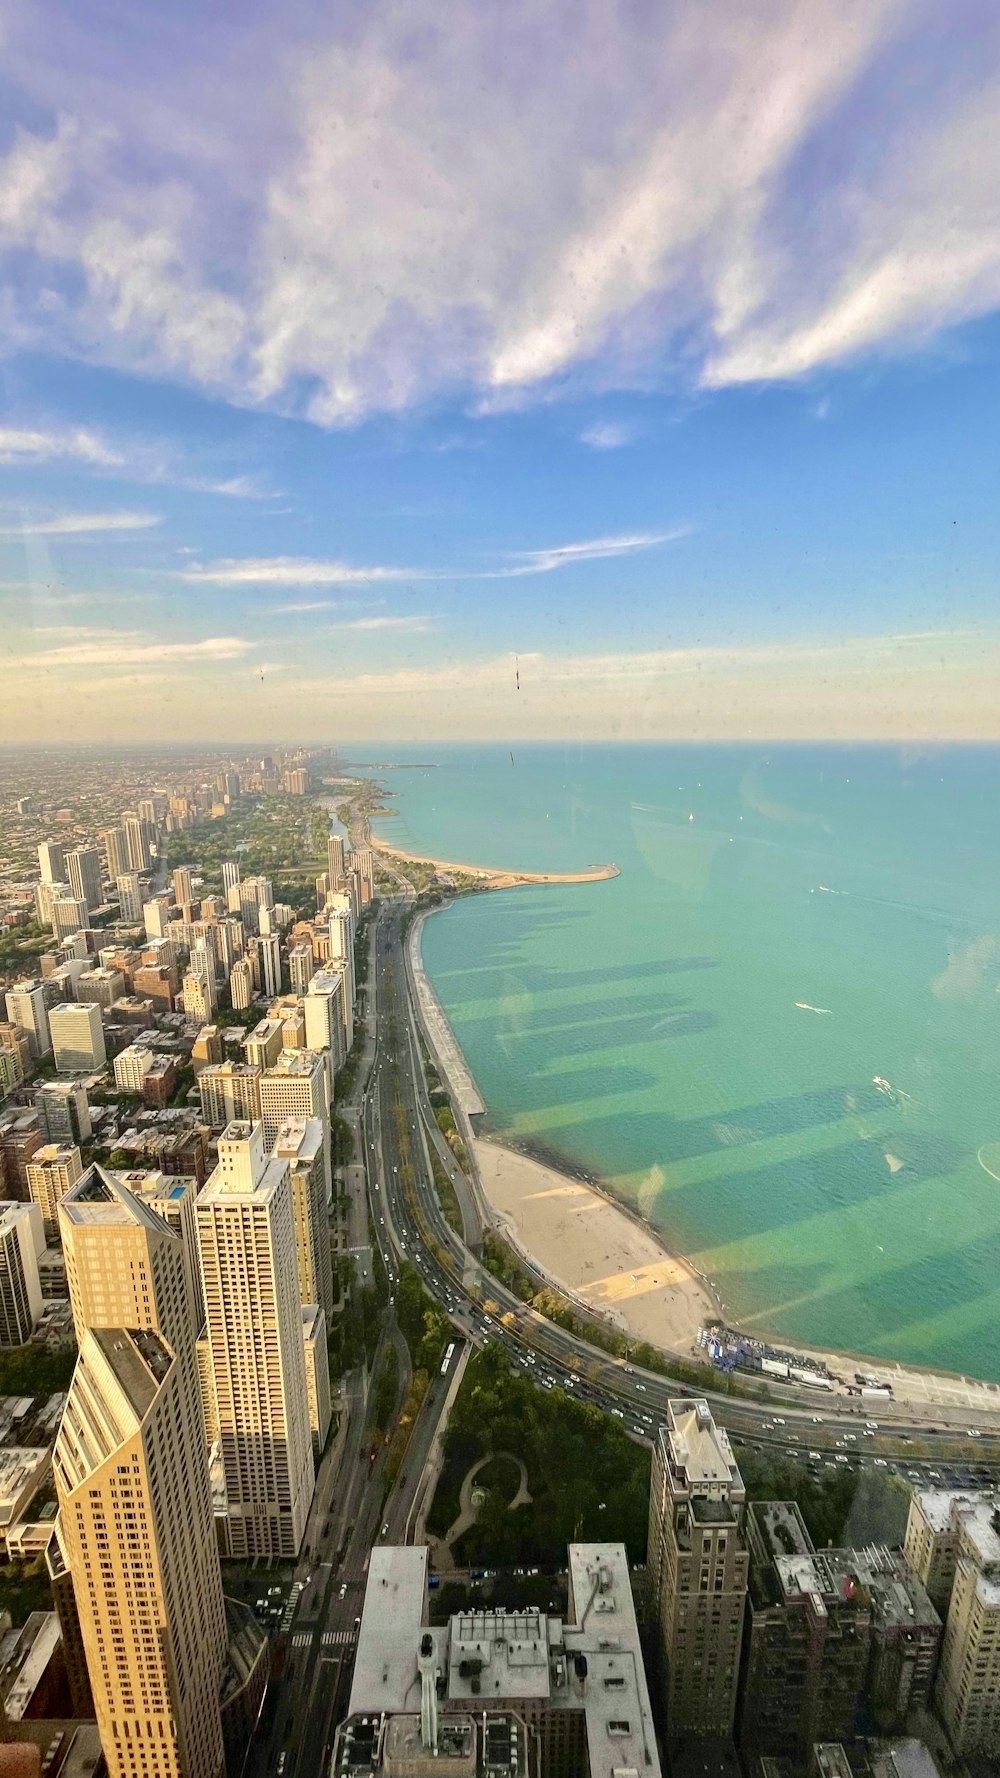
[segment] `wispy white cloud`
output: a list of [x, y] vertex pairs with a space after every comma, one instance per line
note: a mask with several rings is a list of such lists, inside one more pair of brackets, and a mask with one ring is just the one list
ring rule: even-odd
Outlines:
[[[231, 559], [178, 571], [180, 578], [191, 583], [224, 586], [253, 585], [319, 586], [324, 584], [350, 586], [368, 583], [512, 578], [545, 573], [576, 563], [631, 555], [690, 535], [691, 526], [679, 526], [663, 532], [627, 534], [526, 551], [512, 552], [510, 564], [492, 569], [416, 568], [375, 565], [357, 566], [338, 560], [327, 561], [286, 557]], [[307, 602], [274, 608], [286, 611], [322, 609], [325, 601]]]
[[350, 601], [320, 599], [284, 602], [267, 608], [267, 615], [279, 616], [304, 614], [342, 609]]
[[585, 428], [580, 435], [580, 440], [595, 450], [616, 450], [633, 442], [634, 433], [631, 427], [619, 422], [604, 421], [594, 423]]
[[348, 620], [330, 626], [333, 630], [360, 632], [390, 632], [403, 634], [424, 632], [431, 627], [433, 621], [428, 615], [396, 616], [385, 615]]
[[[603, 388], [676, 375], [713, 385], [798, 376], [857, 354], [923, 344], [944, 326], [1000, 307], [1000, 200], [993, 145], [1000, 86], [1000, 32], [982, 0], [953, 0], [947, 34], [928, 28], [928, 8], [914, 0], [717, 0], [710, 17], [692, 6], [611, 8], [602, 0], [549, 0], [497, 10], [457, 0], [446, 11], [426, 0], [401, 8], [379, 1], [318, 31], [313, 7], [293, 4], [235, 36], [206, 28], [199, 68], [163, 66], [136, 26], [91, 46], [80, 32], [47, 32], [43, 8], [7, 8], [5, 57], [32, 114], [50, 123], [17, 132], [0, 167], [0, 244], [20, 254], [9, 332], [24, 341], [203, 384], [240, 402], [270, 402], [334, 425], [460, 388], [497, 401], [544, 395], [582, 377]], [[251, 53], [256, 104], [240, 109]], [[241, 494], [238, 476], [211, 478], [217, 492]]]
[[193, 475], [182, 472], [173, 459], [160, 460], [144, 465], [140, 457], [128, 478], [145, 485], [165, 486], [184, 491], [250, 501], [268, 501], [280, 497], [279, 493], [270, 487], [263, 476], [250, 473], [221, 478]]
[[121, 632], [82, 626], [67, 631], [62, 628], [38, 633], [72, 637], [52, 648], [33, 652], [27, 650], [15, 657], [18, 670], [48, 671], [92, 665], [165, 667], [173, 664], [222, 663], [235, 661], [246, 655], [253, 645], [245, 638], [233, 636], [213, 637], [187, 642], [160, 641], [135, 632]]
[[182, 465], [173, 447], [150, 439], [112, 440], [98, 430], [82, 426], [0, 425], [0, 464], [34, 466], [71, 460], [113, 479], [151, 486], [163, 486], [239, 500], [262, 501], [279, 497], [262, 474], [249, 472], [229, 475], [196, 474]]
[[[828, 674], [833, 684], [857, 676], [884, 676], [892, 665], [908, 673], [939, 672], [943, 663], [962, 669], [972, 656], [1000, 660], [1000, 639], [972, 630], [880, 634], [829, 640], [711, 645], [596, 653], [505, 653], [475, 660], [389, 668], [338, 676], [338, 690], [435, 696], [452, 691], [499, 690], [522, 702], [549, 695], [554, 689], [605, 685], [609, 691], [627, 684], [647, 686], [679, 680], [718, 681], [734, 676], [772, 688], [800, 675]], [[305, 676], [295, 684], [302, 690], [317, 689], [324, 682]]]
[[18, 523], [7, 522], [0, 525], [0, 538], [8, 539], [29, 536], [63, 536], [144, 530], [157, 526], [162, 522], [160, 515], [138, 512], [121, 511], [106, 513], [68, 513], [32, 518], [26, 517]]
[[206, 566], [194, 567], [181, 571], [180, 578], [192, 583], [226, 586], [251, 585], [305, 586], [316, 585], [356, 585], [371, 582], [390, 582], [437, 578], [433, 571], [380, 565], [357, 566], [341, 561], [328, 561], [286, 557], [228, 559]]
[[123, 455], [96, 432], [82, 427], [58, 429], [0, 426], [0, 463], [29, 465], [69, 459], [103, 469], [121, 467], [124, 461]]
[[503, 578], [547, 573], [560, 568], [583, 562], [629, 556], [682, 538], [690, 534], [691, 527], [683, 526], [661, 533], [638, 533], [577, 542], [554, 547], [515, 553], [519, 559], [516, 565], [494, 571], [483, 578]]

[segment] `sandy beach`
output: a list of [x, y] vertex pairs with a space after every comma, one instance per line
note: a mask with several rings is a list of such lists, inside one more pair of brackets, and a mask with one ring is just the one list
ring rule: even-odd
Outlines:
[[686, 1263], [669, 1255], [653, 1234], [596, 1189], [490, 1140], [476, 1139], [475, 1147], [484, 1191], [514, 1240], [553, 1280], [614, 1321], [625, 1332], [674, 1352], [691, 1354], [699, 1326], [718, 1312], [710, 1290]]
[[621, 874], [616, 864], [595, 865], [582, 872], [570, 873], [552, 873], [509, 870], [441, 859], [404, 850], [392, 843], [371, 833], [369, 825], [366, 841], [374, 850], [407, 862], [426, 864], [438, 870], [480, 878], [489, 888], [503, 888], [526, 884], [563, 884], [586, 883], [608, 880]]

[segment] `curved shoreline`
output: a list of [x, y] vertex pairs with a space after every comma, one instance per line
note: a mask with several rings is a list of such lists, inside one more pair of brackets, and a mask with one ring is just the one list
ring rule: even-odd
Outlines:
[[[727, 1324], [776, 1347], [825, 1361], [833, 1373], [860, 1363], [892, 1381], [897, 1403], [906, 1400], [923, 1409], [959, 1407], [978, 1416], [1000, 1416], [1000, 1383], [955, 1372], [907, 1363], [884, 1355], [811, 1345], [761, 1326], [754, 1317], [749, 1326], [727, 1312], [715, 1285], [688, 1256], [671, 1251], [656, 1228], [603, 1183], [560, 1154], [543, 1160], [494, 1134], [476, 1135], [444, 1057], [437, 1053], [442, 1076], [462, 1110], [475, 1161], [476, 1184], [500, 1232], [542, 1274], [551, 1278], [554, 1285], [638, 1340], [645, 1340], [673, 1356], [704, 1361], [704, 1354], [683, 1341], [702, 1321], [725, 1318]], [[491, 1155], [505, 1157], [510, 1167], [537, 1169], [557, 1211], [567, 1207], [575, 1214], [589, 1214], [592, 1207], [601, 1207], [631, 1230], [636, 1243], [649, 1242], [657, 1255], [627, 1269], [639, 1278], [652, 1262], [663, 1266], [670, 1279], [663, 1289], [677, 1289], [687, 1277], [692, 1305], [696, 1292], [701, 1301], [697, 1324], [689, 1320], [680, 1344], [667, 1345], [637, 1317], [630, 1318], [614, 1311], [628, 1302], [642, 1302], [641, 1294], [591, 1303], [581, 1287], [564, 1279], [566, 1228], [556, 1226], [547, 1252], [525, 1244], [512, 1211], [487, 1189], [480, 1160]], [[435, 1021], [448, 1038], [447, 1050], [456, 1058], [479, 1106], [485, 1105], [476, 1080], [420, 956], [421, 933], [429, 916], [443, 908], [424, 909], [415, 925], [414, 946], [420, 966], [422, 1011], [434, 1008]], [[609, 1276], [612, 1283], [622, 1279], [622, 1267]], [[706, 1388], [714, 1374], [706, 1364]]]
[[593, 866], [582, 872], [569, 873], [537, 872], [454, 862], [401, 849], [385, 839], [372, 834], [369, 820], [368, 827], [368, 840], [372, 849], [405, 862], [427, 864], [437, 869], [474, 877], [482, 881], [491, 889], [528, 884], [580, 884], [610, 880], [620, 875], [620, 868], [612, 863]]
[[[415, 926], [413, 955], [419, 966], [422, 1010], [440, 1030], [447, 1056], [437, 1055], [442, 1076], [461, 1110], [474, 1162], [474, 1187], [493, 1213], [497, 1225], [509, 1237], [510, 1221], [485, 1190], [479, 1163], [478, 1146], [545, 1170], [555, 1192], [584, 1192], [634, 1228], [635, 1235], [653, 1243], [664, 1268], [675, 1267], [687, 1277], [708, 1307], [707, 1320], [726, 1318], [727, 1324], [740, 1330], [742, 1323], [726, 1311], [714, 1282], [688, 1256], [672, 1252], [654, 1226], [604, 1184], [561, 1155], [554, 1154], [552, 1160], [536, 1160], [496, 1135], [479, 1137], [472, 1127], [469, 1114], [478, 1116], [487, 1105], [422, 960], [422, 929], [429, 915], [451, 904], [423, 909]], [[1000, 1382], [910, 1363], [889, 1356], [813, 1346], [768, 1329], [751, 1316], [747, 1336], [826, 1362], [831, 1370], [860, 1363], [891, 1378], [898, 1402], [907, 1399], [922, 1406], [957, 1406], [977, 1414], [1000, 1414]], [[484, 888], [504, 888], [527, 884], [595, 882], [621, 875], [617, 865], [597, 867], [589, 874], [506, 873], [493, 867], [470, 867], [403, 851], [372, 835], [368, 810], [359, 810], [366, 841], [376, 850], [399, 858], [465, 874], [481, 873]], [[578, 1288], [566, 1287], [556, 1270], [537, 1252], [524, 1248], [525, 1258], [560, 1289], [586, 1303]], [[634, 1333], [674, 1356], [688, 1356], [658, 1340], [651, 1332]], [[622, 1319], [604, 1308], [596, 1310], [622, 1328]], [[458, 1087], [452, 1074], [463, 1076], [472, 1094]], [[960, 1400], [961, 1391], [978, 1396], [975, 1403]], [[705, 1356], [698, 1350], [695, 1354], [702, 1363]], [[706, 1377], [714, 1375], [706, 1364]]]

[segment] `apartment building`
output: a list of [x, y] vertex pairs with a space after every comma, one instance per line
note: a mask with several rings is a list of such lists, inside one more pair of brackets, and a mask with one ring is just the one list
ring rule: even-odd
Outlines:
[[94, 1166], [76, 1183], [59, 1208], [70, 1295], [80, 1354], [53, 1456], [61, 1542], [72, 1578], [97, 1721], [111, 1778], [220, 1778], [224, 1758], [219, 1693], [227, 1645], [225, 1610], [209, 1488], [182, 1241], [166, 1224], [106, 1171]]
[[0, 1348], [9, 1349], [22, 1345], [29, 1339], [42, 1311], [42, 1297], [38, 1265], [45, 1243], [41, 1212], [36, 1205], [12, 1201], [0, 1201]]
[[61, 1199], [81, 1176], [84, 1171], [79, 1148], [49, 1143], [37, 1149], [27, 1164], [27, 1181], [31, 1200], [39, 1209], [42, 1219], [46, 1244], [56, 1244], [59, 1239], [58, 1205]]
[[652, 1585], [657, 1632], [667, 1685], [667, 1713], [672, 1732], [719, 1737], [731, 1735], [734, 1718], [750, 1560], [744, 1533], [745, 1490], [726, 1431], [716, 1426], [706, 1400], [670, 1401], [666, 1424], [660, 1427], [653, 1451], [647, 1564]]
[[56, 1068], [60, 1074], [73, 1075], [90, 1074], [103, 1068], [108, 1061], [101, 1007], [97, 1002], [78, 1004], [65, 1004], [52, 1008], [49, 1017], [49, 1027]]
[[236, 1557], [295, 1556], [300, 1547], [313, 1490], [314, 1474], [297, 1269], [292, 1195], [288, 1164], [267, 1152], [261, 1123], [230, 1123], [218, 1142], [218, 1164], [200, 1192], [196, 1208], [199, 1246], [218, 1433], [225, 1478], [228, 1552]]

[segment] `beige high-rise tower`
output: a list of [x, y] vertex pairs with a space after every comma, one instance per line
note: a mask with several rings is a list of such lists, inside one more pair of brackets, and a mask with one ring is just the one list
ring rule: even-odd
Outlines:
[[219, 1685], [226, 1648], [225, 1613], [205, 1454], [183, 1244], [161, 1219], [100, 1168], [91, 1167], [60, 1202], [59, 1213], [70, 1294], [80, 1352], [54, 1454], [60, 1538], [71, 1575], [99, 1730], [111, 1778], [219, 1778], [224, 1767]]
[[936, 1704], [957, 1756], [995, 1756], [1000, 1743], [1000, 1490], [969, 1493], [927, 1492], [915, 1497], [907, 1530], [907, 1554], [918, 1513], [936, 1535], [942, 1565], [952, 1576], [936, 1686]]
[[218, 1430], [225, 1475], [229, 1553], [237, 1557], [298, 1553], [313, 1492], [314, 1474], [299, 1292], [293, 1201], [288, 1160], [267, 1155], [261, 1123], [233, 1122], [218, 1140], [218, 1165], [199, 1194], [197, 1205], [198, 1236]]
[[28, 1186], [32, 1200], [41, 1210], [46, 1241], [54, 1245], [59, 1239], [58, 1205], [61, 1198], [82, 1175], [83, 1169], [79, 1147], [49, 1143], [36, 1150], [26, 1167]]
[[280, 1128], [273, 1149], [273, 1157], [288, 1163], [292, 1191], [300, 1300], [303, 1305], [316, 1304], [323, 1310], [327, 1327], [331, 1325], [334, 1309], [332, 1262], [327, 1204], [329, 1199], [329, 1167], [325, 1156], [324, 1127], [318, 1118], [288, 1119]]
[[670, 1401], [667, 1423], [660, 1428], [652, 1462], [648, 1556], [659, 1639], [666, 1672], [669, 1733], [726, 1737], [732, 1732], [750, 1560], [744, 1535], [745, 1490], [726, 1432], [716, 1426], [706, 1400]]

